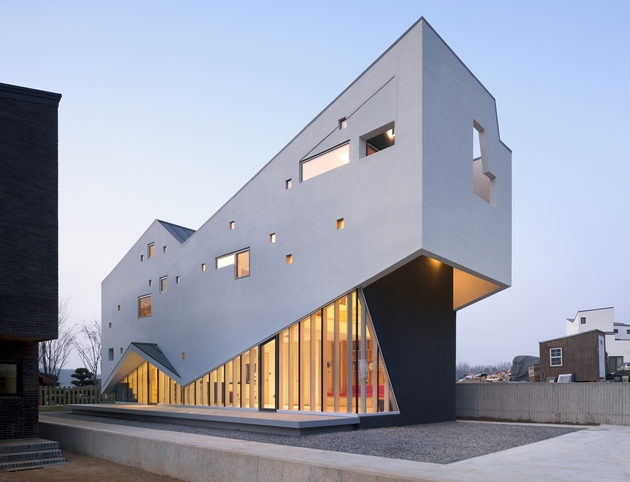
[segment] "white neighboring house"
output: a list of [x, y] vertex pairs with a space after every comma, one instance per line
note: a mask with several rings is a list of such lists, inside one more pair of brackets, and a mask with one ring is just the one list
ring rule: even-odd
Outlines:
[[[623, 323], [614, 321], [614, 307], [596, 309], [579, 311], [573, 319], [566, 318], [566, 334], [568, 335], [586, 332], [597, 328], [606, 334], [606, 345], [609, 361], [609, 371], [614, 371], [614, 366], [619, 367], [625, 362], [630, 362], [630, 324]], [[610, 365], [613, 364], [612, 370]]]

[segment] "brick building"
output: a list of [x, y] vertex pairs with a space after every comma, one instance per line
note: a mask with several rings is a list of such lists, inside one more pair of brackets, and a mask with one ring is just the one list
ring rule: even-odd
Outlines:
[[57, 214], [58, 174], [57, 150], [58, 140], [58, 104], [62, 95], [4, 84], [0, 85], [0, 198], [0, 439], [25, 438], [38, 436], [38, 341], [57, 338], [58, 280], [58, 218]]

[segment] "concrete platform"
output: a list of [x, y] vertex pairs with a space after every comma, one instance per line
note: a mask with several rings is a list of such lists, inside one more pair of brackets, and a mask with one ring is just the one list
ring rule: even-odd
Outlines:
[[189, 481], [289, 481], [294, 482], [324, 480], [333, 482], [352, 481], [380, 482], [425, 481], [534, 481], [543, 480], [566, 481], [630, 481], [630, 459], [627, 455], [627, 446], [630, 439], [630, 427], [604, 425], [583, 430], [540, 442], [446, 465], [433, 464], [254, 442], [69, 419], [41, 416], [40, 418], [40, 435], [60, 442], [62, 449], [93, 456]]
[[133, 403], [116, 403], [106, 404], [65, 405], [77, 414], [167, 423], [186, 424], [228, 429], [236, 429], [259, 432], [298, 436], [307, 434], [338, 431], [350, 431], [359, 428], [359, 417], [353, 413], [348, 415], [317, 413], [273, 412], [237, 409], [230, 409], [174, 405], [149, 405]]

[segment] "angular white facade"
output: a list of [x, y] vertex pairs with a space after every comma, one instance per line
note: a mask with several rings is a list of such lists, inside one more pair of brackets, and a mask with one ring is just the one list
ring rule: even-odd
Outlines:
[[[448, 299], [448, 361], [454, 366], [454, 311], [511, 285], [511, 151], [500, 141], [495, 100], [424, 19], [420, 20], [311, 122], [196, 232], [156, 220], [102, 283], [103, 371], [104, 391], [109, 391], [143, 360], [149, 361], [184, 387], [239, 354], [247, 351], [344, 295], [384, 284], [383, 279], [412, 279], [403, 270], [425, 258], [447, 274], [441, 290]], [[144, 355], [132, 343], [156, 344], [172, 369]], [[389, 347], [381, 346], [395, 394], [405, 389], [397, 387], [393, 371], [402, 369], [389, 364], [388, 357], [396, 358], [393, 340]], [[238, 252], [249, 252], [247, 269], [228, 264], [231, 258], [217, 259]], [[372, 313], [378, 340], [389, 323]], [[411, 401], [399, 402], [400, 413], [412, 409]], [[427, 354], [406, 353], [407, 359], [421, 358]], [[146, 316], [146, 295], [150, 295], [150, 316]], [[420, 306], [410, 316], [423, 318]], [[372, 309], [367, 295], [367, 310]]]

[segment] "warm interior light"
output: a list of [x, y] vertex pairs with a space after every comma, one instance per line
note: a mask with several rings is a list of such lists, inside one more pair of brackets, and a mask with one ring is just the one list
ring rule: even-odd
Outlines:
[[395, 133], [393, 128], [387, 131], [387, 133], [388, 137], [393, 138], [395, 137]]

